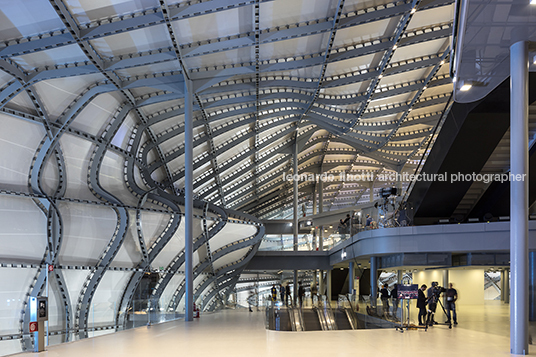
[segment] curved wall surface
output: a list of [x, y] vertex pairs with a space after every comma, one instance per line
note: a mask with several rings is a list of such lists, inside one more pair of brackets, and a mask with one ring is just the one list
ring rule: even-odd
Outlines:
[[[0, 121], [4, 129], [0, 131], [0, 315], [0, 356], [33, 349], [33, 339], [29, 333], [29, 296], [49, 296], [49, 317], [50, 344], [109, 333], [136, 325], [139, 315], [155, 314], [159, 320], [180, 317], [184, 310], [184, 198], [181, 191], [172, 187], [164, 188], [153, 180], [155, 172], [148, 172], [148, 160], [157, 160], [158, 154], [140, 155], [142, 143], [148, 134], [134, 118], [136, 110], [121, 102], [116, 95], [100, 93], [96, 86], [80, 93], [50, 126], [43, 126], [34, 118], [26, 118], [13, 111], [0, 113]], [[243, 268], [255, 253], [265, 231], [261, 222], [251, 216], [219, 207], [201, 200], [194, 200], [193, 235], [194, 300], [202, 310], [216, 310], [234, 287]]]

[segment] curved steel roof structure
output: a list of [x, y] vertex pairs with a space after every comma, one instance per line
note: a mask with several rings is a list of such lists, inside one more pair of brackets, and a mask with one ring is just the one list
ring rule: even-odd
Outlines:
[[[452, 90], [448, 61], [453, 12], [453, 0], [411, 1], [384, 1], [268, 0], [156, 1], [32, 0], [2, 4], [0, 63], [0, 105], [4, 113], [40, 123], [50, 136], [61, 130], [95, 144], [109, 132], [113, 113], [114, 133], [108, 151], [133, 164], [137, 182], [149, 189], [160, 189], [176, 194], [184, 185], [184, 77], [192, 79], [195, 91], [194, 124], [194, 192], [199, 198], [221, 206], [244, 211], [261, 218], [284, 217], [291, 204], [292, 188], [281, 174], [291, 171], [291, 148], [295, 141], [299, 146], [299, 173], [334, 173], [335, 179], [324, 187], [324, 208], [337, 209], [370, 199], [370, 182], [343, 182], [341, 173], [366, 173], [413, 172], [449, 102]], [[299, 198], [311, 210], [312, 182], [301, 182]], [[72, 196], [80, 198], [90, 192], [72, 192]], [[386, 181], [375, 186], [394, 184]]]

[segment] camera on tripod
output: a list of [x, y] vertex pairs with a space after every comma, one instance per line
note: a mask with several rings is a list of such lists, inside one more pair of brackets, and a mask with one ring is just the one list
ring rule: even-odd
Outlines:
[[446, 291], [446, 288], [439, 286], [439, 283], [437, 282], [433, 282], [431, 283], [432, 287], [432, 297], [434, 298], [434, 302], [436, 302], [438, 301], [441, 294], [442, 293]]

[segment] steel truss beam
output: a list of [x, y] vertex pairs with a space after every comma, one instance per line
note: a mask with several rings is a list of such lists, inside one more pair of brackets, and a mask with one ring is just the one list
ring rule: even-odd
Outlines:
[[[118, 76], [114, 73], [109, 73], [105, 70], [103, 61], [101, 56], [98, 54], [90, 43], [81, 39], [81, 31], [76, 21], [71, 14], [70, 14], [62, 0], [49, 0], [52, 6], [66, 27], [71, 36], [75, 39], [77, 44], [91, 62], [106, 79], [115, 86], [115, 87], [121, 94], [125, 100], [127, 102], [132, 106], [138, 117], [138, 119], [144, 123], [148, 122], [145, 116], [138, 108], [135, 107], [135, 102], [132, 95], [129, 91], [123, 89]], [[147, 132], [151, 140], [155, 140], [153, 132], [148, 127]], [[170, 173], [168, 167], [163, 166], [169, 179]], [[158, 156], [162, 156], [161, 148], [157, 148]]]

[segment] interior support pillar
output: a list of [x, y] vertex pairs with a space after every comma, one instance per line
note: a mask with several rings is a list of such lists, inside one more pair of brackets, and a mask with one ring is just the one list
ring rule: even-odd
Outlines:
[[510, 160], [511, 164], [510, 199], [510, 267], [512, 276], [511, 281], [512, 288], [511, 293], [512, 302], [510, 306], [510, 345], [512, 354], [528, 354], [528, 223], [528, 165], [528, 42], [521, 41], [513, 44], [510, 48], [510, 66], [511, 82], [510, 111], [511, 115], [510, 134]]
[[351, 261], [349, 263], [349, 272], [348, 279], [349, 277], [349, 282], [348, 287], [349, 285], [348, 292], [349, 294], [353, 294], [354, 286], [354, 274], [355, 276], [354, 267], [354, 263], [355, 262]]
[[370, 298], [370, 303], [372, 308], [376, 308], [378, 292], [378, 287], [377, 282], [378, 278], [378, 258], [376, 257], [371, 257], [370, 260], [370, 285], [371, 289]]
[[504, 283], [505, 275], [505, 270], [503, 269], [501, 270], [500, 271], [500, 301], [504, 303], [505, 301], [505, 281]]
[[328, 270], [326, 276], [326, 287], [327, 285], [326, 294], [328, 305], [331, 301], [332, 297], [332, 270]]
[[[297, 177], [298, 173], [298, 152], [297, 131], [293, 148], [293, 174], [295, 178], [293, 182], [293, 250], [296, 251], [298, 250], [298, 181]], [[294, 296], [295, 301], [297, 301], [298, 291], [297, 281], [298, 273], [295, 269], [293, 282], [294, 282], [293, 288]]]
[[[449, 288], [448, 283], [449, 285], [449, 272], [446, 268], [443, 272], [443, 277], [442, 286], [445, 288]], [[445, 307], [446, 305], [446, 298], [445, 294], [442, 294], [443, 304]]]
[[529, 254], [529, 321], [536, 321], [536, 252], [532, 250]]
[[324, 295], [324, 282], [325, 284], [323, 273], [324, 275], [324, 271], [323, 270], [319, 270], [319, 296]]
[[294, 270], [293, 279], [293, 289], [294, 303], [297, 307], [298, 303], [298, 270]]
[[507, 304], [511, 303], [510, 302], [510, 271], [511, 270], [507, 269], [505, 271], [505, 280], [504, 284], [505, 288], [504, 302]]
[[185, 78], [185, 110], [184, 114], [185, 126], [184, 134], [185, 142], [185, 184], [184, 188], [185, 194], [185, 214], [184, 218], [185, 222], [185, 321], [193, 321], [193, 214], [193, 144], [194, 140], [193, 135], [193, 97], [192, 84], [191, 80]]
[[313, 186], [313, 215], [316, 215], [317, 213], [317, 186], [316, 182]]
[[[323, 181], [321, 178], [318, 183], [319, 187], [319, 194], [318, 199], [319, 203], [318, 205], [319, 213], [323, 213]], [[323, 251], [323, 245], [324, 245], [323, 241], [324, 227], [320, 225], [319, 238], [319, 242], [318, 246], [320, 251]]]
[[322, 179], [319, 179], [318, 186], [319, 184], [319, 190], [318, 205], [319, 213], [323, 213], [323, 195], [324, 183]]

